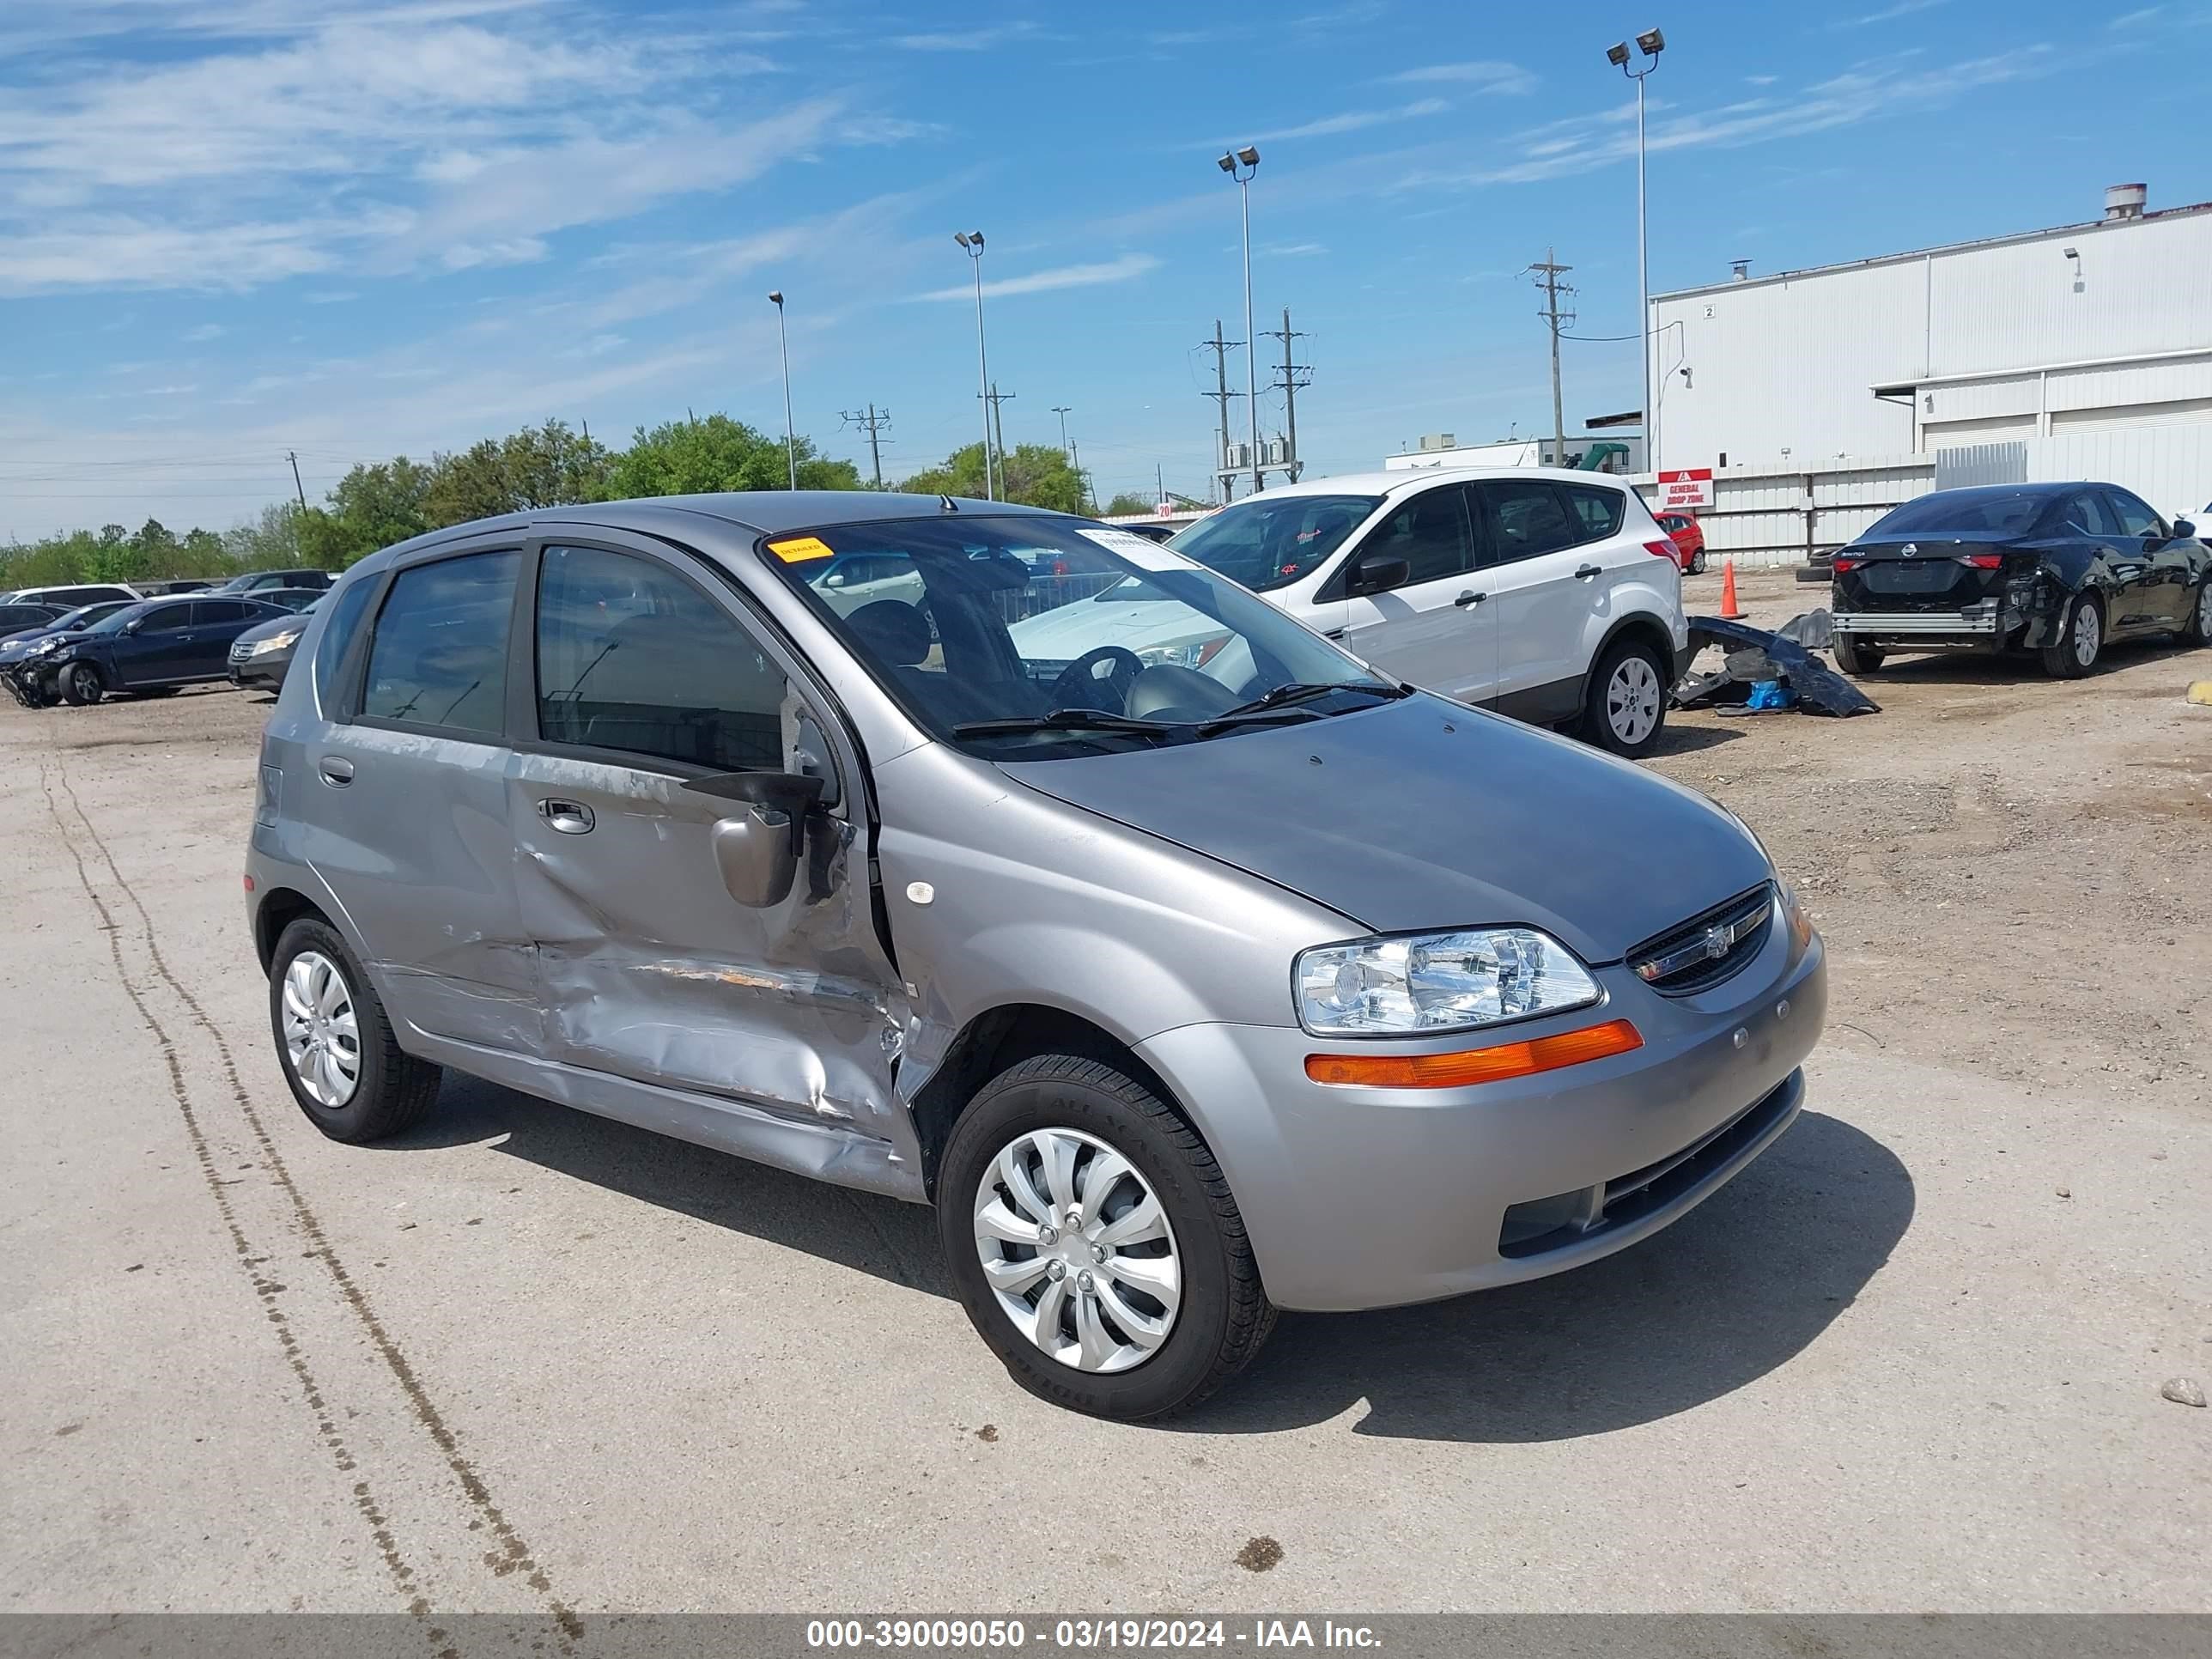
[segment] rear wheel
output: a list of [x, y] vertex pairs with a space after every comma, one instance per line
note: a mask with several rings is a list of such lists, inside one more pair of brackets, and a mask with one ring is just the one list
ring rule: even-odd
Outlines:
[[59, 679], [59, 688], [64, 700], [72, 706], [92, 706], [100, 702], [106, 690], [104, 680], [100, 670], [92, 663], [80, 662], [70, 665], [62, 671]]
[[1618, 641], [1605, 653], [1590, 679], [1582, 723], [1585, 740], [1624, 757], [1639, 758], [1651, 751], [1663, 729], [1668, 693], [1668, 676], [1657, 652], [1650, 645], [1631, 638]]
[[270, 1018], [281, 1068], [298, 1104], [318, 1129], [333, 1139], [351, 1143], [372, 1141], [399, 1133], [420, 1121], [434, 1104], [441, 1080], [441, 1068], [401, 1050], [379, 999], [339, 934], [317, 917], [301, 917], [283, 930], [272, 957], [270, 976]]
[[1879, 648], [1857, 642], [1850, 635], [1832, 635], [1831, 650], [1838, 666], [1847, 674], [1860, 676], [1871, 674], [1878, 671], [1885, 659], [1886, 653]]
[[2060, 634], [2056, 642], [2041, 649], [2042, 664], [2047, 674], [2058, 678], [2081, 678], [2094, 667], [2102, 646], [2104, 618], [2101, 608], [2094, 595], [2085, 593], [2075, 596], [2069, 604]]
[[952, 1280], [972, 1323], [1019, 1385], [1048, 1401], [1088, 1414], [1133, 1421], [1159, 1417], [1194, 1407], [1246, 1365], [1274, 1323], [1238, 1210], [1212, 1153], [1196, 1133], [1146, 1085], [1102, 1062], [1054, 1054], [1021, 1061], [983, 1087], [957, 1124], [945, 1152], [936, 1194], [941, 1237]]
[[1692, 556], [1688, 568], [1688, 574], [1705, 574], [1706, 568], [1706, 555], [1704, 548], [1698, 548]]
[[2189, 621], [2182, 630], [2181, 638], [2188, 645], [2202, 647], [2212, 644], [2212, 574], [2208, 574], [2200, 583], [2196, 592]]

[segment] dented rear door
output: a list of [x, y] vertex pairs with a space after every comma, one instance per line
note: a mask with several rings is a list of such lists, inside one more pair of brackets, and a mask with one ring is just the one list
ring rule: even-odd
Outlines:
[[[513, 718], [536, 738], [519, 744], [508, 798], [523, 925], [533, 940], [551, 1058], [577, 1067], [732, 1103], [738, 1119], [751, 1109], [897, 1144], [905, 1122], [890, 1089], [904, 1007], [873, 923], [863, 816], [851, 812], [850, 763], [824, 738], [825, 710], [797, 663], [754, 625], [726, 579], [682, 553], [606, 532], [544, 544], [532, 570], [532, 673]], [[684, 787], [694, 777], [749, 769], [827, 771], [840, 777], [836, 806], [811, 817], [799, 876], [780, 904], [754, 908], [732, 896], [714, 852], [715, 827], [748, 809]]]

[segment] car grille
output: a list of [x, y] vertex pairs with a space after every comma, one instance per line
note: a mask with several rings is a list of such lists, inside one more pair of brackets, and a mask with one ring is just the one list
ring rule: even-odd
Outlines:
[[1499, 1241], [1499, 1254], [1511, 1260], [1541, 1255], [1632, 1224], [1677, 1201], [1754, 1145], [1790, 1112], [1796, 1097], [1791, 1079], [1787, 1079], [1725, 1124], [1668, 1157], [1592, 1188], [1513, 1206], [1504, 1212]]
[[1714, 987], [1738, 973], [1756, 954], [1771, 925], [1774, 896], [1772, 883], [1765, 883], [1630, 951], [1627, 960], [1641, 979], [1665, 995], [1686, 995]]

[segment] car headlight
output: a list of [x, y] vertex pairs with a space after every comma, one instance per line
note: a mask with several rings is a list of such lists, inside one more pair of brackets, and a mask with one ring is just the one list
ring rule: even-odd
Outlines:
[[1294, 973], [1301, 1023], [1311, 1034], [1328, 1036], [1422, 1035], [1463, 1030], [1564, 1012], [1595, 1003], [1601, 994], [1589, 973], [1564, 945], [1541, 931], [1522, 927], [1501, 927], [1366, 940], [1309, 949], [1297, 958]]
[[302, 630], [294, 629], [255, 642], [249, 647], [249, 657], [258, 657], [291, 648], [297, 642]]
[[1228, 635], [1218, 635], [1211, 639], [1188, 644], [1146, 647], [1136, 653], [1146, 666], [1171, 665], [1196, 670], [1202, 667], [1226, 644]]
[[1777, 872], [1775, 881], [1783, 912], [1796, 949], [1802, 950], [1810, 943], [1814, 934], [1813, 922], [1793, 884]]
[[36, 655], [46, 654], [61, 649], [67, 641], [62, 636], [53, 636], [38, 642], [31, 647], [30, 654]]

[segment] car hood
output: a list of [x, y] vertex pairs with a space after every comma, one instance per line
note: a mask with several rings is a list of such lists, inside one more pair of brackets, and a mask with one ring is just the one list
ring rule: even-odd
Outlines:
[[303, 629], [310, 619], [302, 614], [289, 613], [258, 623], [244, 629], [234, 637], [233, 643], [256, 642], [278, 635], [295, 626]]
[[1491, 924], [1540, 927], [1594, 965], [1618, 961], [1632, 947], [1767, 879], [1772, 868], [1756, 839], [1705, 797], [1627, 763], [1519, 723], [1420, 693], [1370, 710], [1196, 743], [1080, 758], [1001, 764], [1005, 773], [1043, 793], [1217, 859], [1316, 901], [1378, 933]]

